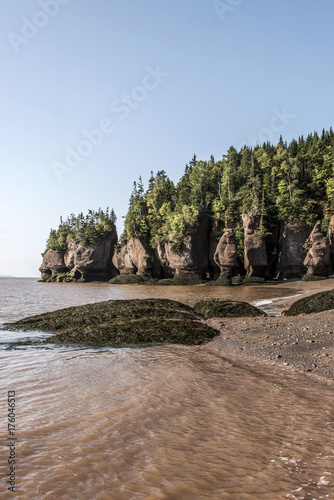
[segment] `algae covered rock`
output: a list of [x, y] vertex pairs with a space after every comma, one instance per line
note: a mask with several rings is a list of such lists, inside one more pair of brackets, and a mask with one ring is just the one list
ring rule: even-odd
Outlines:
[[197, 345], [212, 339], [218, 332], [201, 321], [194, 313], [192, 308], [176, 301], [164, 299], [154, 299], [136, 300], [122, 300], [108, 301], [67, 308], [26, 318], [15, 323], [7, 324], [6, 327], [11, 329], [36, 330], [55, 333], [52, 337], [48, 338], [44, 343], [66, 344], [81, 344], [98, 346], [113, 345], [125, 345], [159, 343], [172, 343], [192, 345]]
[[245, 302], [226, 300], [212, 299], [214, 300], [203, 300], [196, 303], [194, 307], [194, 311], [198, 314], [200, 314], [203, 318], [208, 319], [214, 317], [247, 317], [266, 316], [265, 312], [250, 304]]
[[304, 298], [300, 299], [293, 303], [289, 309], [285, 311], [283, 311], [282, 315], [287, 316], [294, 316], [302, 314], [306, 314], [315, 313], [331, 309], [334, 309], [334, 290], [329, 290], [331, 291], [320, 292]]

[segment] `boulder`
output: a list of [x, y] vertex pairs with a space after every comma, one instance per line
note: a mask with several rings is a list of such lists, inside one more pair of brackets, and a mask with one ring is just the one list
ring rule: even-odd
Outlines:
[[244, 267], [246, 271], [246, 276], [243, 283], [245, 284], [252, 283], [261, 283], [265, 281], [266, 271], [268, 264], [268, 262], [265, 239], [260, 230], [260, 223], [261, 219], [260, 216], [255, 216], [251, 214], [243, 214], [242, 219], [244, 230]]
[[291, 305], [290, 308], [282, 312], [282, 315], [287, 316], [296, 316], [302, 314], [306, 314], [315, 313], [331, 309], [334, 309], [334, 290], [329, 291], [321, 292], [298, 300]]
[[295, 223], [283, 222], [281, 226], [279, 240], [279, 248], [278, 261], [276, 269], [276, 279], [295, 278], [300, 278], [306, 273], [306, 268], [304, 264], [305, 252], [303, 246], [310, 233], [310, 229], [299, 225]]
[[303, 278], [304, 281], [313, 280], [319, 278], [325, 278], [329, 276], [329, 271], [331, 266], [330, 255], [330, 244], [324, 233], [321, 229], [321, 224], [319, 221], [314, 227], [310, 236], [310, 241], [312, 246], [308, 252], [304, 261], [304, 264], [307, 268], [307, 274]]

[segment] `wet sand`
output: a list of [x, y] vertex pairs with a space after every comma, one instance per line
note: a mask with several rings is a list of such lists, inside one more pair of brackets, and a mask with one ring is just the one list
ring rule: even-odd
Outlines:
[[230, 359], [242, 356], [264, 360], [289, 366], [298, 370], [329, 379], [334, 379], [334, 310], [330, 310], [312, 314], [305, 314], [294, 317], [286, 317], [280, 315], [283, 310], [288, 308], [294, 302], [302, 297], [322, 291], [334, 289], [334, 280], [330, 279], [319, 282], [305, 283], [297, 282], [289, 283], [289, 288], [295, 287], [299, 295], [294, 297], [275, 300], [264, 307], [268, 309], [269, 317], [247, 318], [214, 318], [206, 322], [211, 326], [220, 330], [220, 335], [211, 342], [201, 348]]

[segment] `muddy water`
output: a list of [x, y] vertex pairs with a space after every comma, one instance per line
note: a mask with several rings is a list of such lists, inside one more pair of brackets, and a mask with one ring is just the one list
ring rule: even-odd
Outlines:
[[[0, 449], [1, 489], [0, 497], [7, 498], [5, 477], [8, 471], [6, 396], [8, 390], [16, 390], [17, 481], [15, 499], [95, 499], [99, 500], [160, 499], [253, 499], [334, 499], [334, 383], [327, 381], [320, 381], [286, 367], [240, 359], [231, 362], [197, 347], [162, 346], [133, 349], [70, 349], [66, 348], [0, 351], [1, 395]], [[40, 284], [27, 280], [9, 280], [12, 284], [11, 302], [3, 300], [6, 294], [0, 282], [0, 304], [7, 304], [1, 318], [24, 317], [30, 299], [30, 314], [39, 312], [54, 302], [56, 293], [58, 307], [96, 300], [106, 300], [111, 287], [87, 286], [81, 296], [74, 287], [63, 288]], [[38, 286], [43, 287], [44, 302], [36, 302]], [[189, 289], [184, 293], [198, 295], [199, 291]], [[9, 333], [0, 331], [1, 340]], [[254, 300], [265, 298], [254, 294]], [[266, 300], [273, 295], [267, 290]], [[164, 292], [172, 299], [172, 291]]]

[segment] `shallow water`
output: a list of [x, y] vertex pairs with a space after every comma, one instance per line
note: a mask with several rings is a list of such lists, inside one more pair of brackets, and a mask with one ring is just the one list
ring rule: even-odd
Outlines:
[[[2, 440], [0, 463], [2, 478], [8, 473], [6, 395], [8, 390], [16, 390], [16, 428], [18, 466], [15, 499], [95, 499], [99, 500], [160, 499], [271, 499], [334, 499], [334, 383], [318, 380], [287, 367], [240, 358], [231, 362], [197, 347], [160, 346], [147, 348], [97, 349], [52, 348], [0, 351], [1, 395], [2, 418], [0, 423]], [[68, 305], [112, 298], [115, 291], [104, 285], [82, 285], [78, 287], [36, 283], [30, 280], [12, 280], [11, 300], [4, 301], [4, 288], [0, 289], [3, 321], [31, 314]], [[123, 287], [117, 298], [133, 298], [134, 293], [146, 297], [141, 288], [127, 290]], [[201, 293], [190, 287], [182, 293], [187, 294], [187, 302], [198, 298]], [[165, 297], [181, 299], [181, 289], [176, 297], [170, 287], [164, 288]], [[254, 288], [250, 292], [256, 301], [264, 298]], [[44, 302], [36, 302], [41, 288]], [[6, 494], [6, 484], [2, 479], [2, 495]], [[158, 287], [152, 287], [152, 294], [159, 294]], [[3, 342], [8, 332], [0, 331]], [[267, 299], [273, 293], [267, 287]]]

